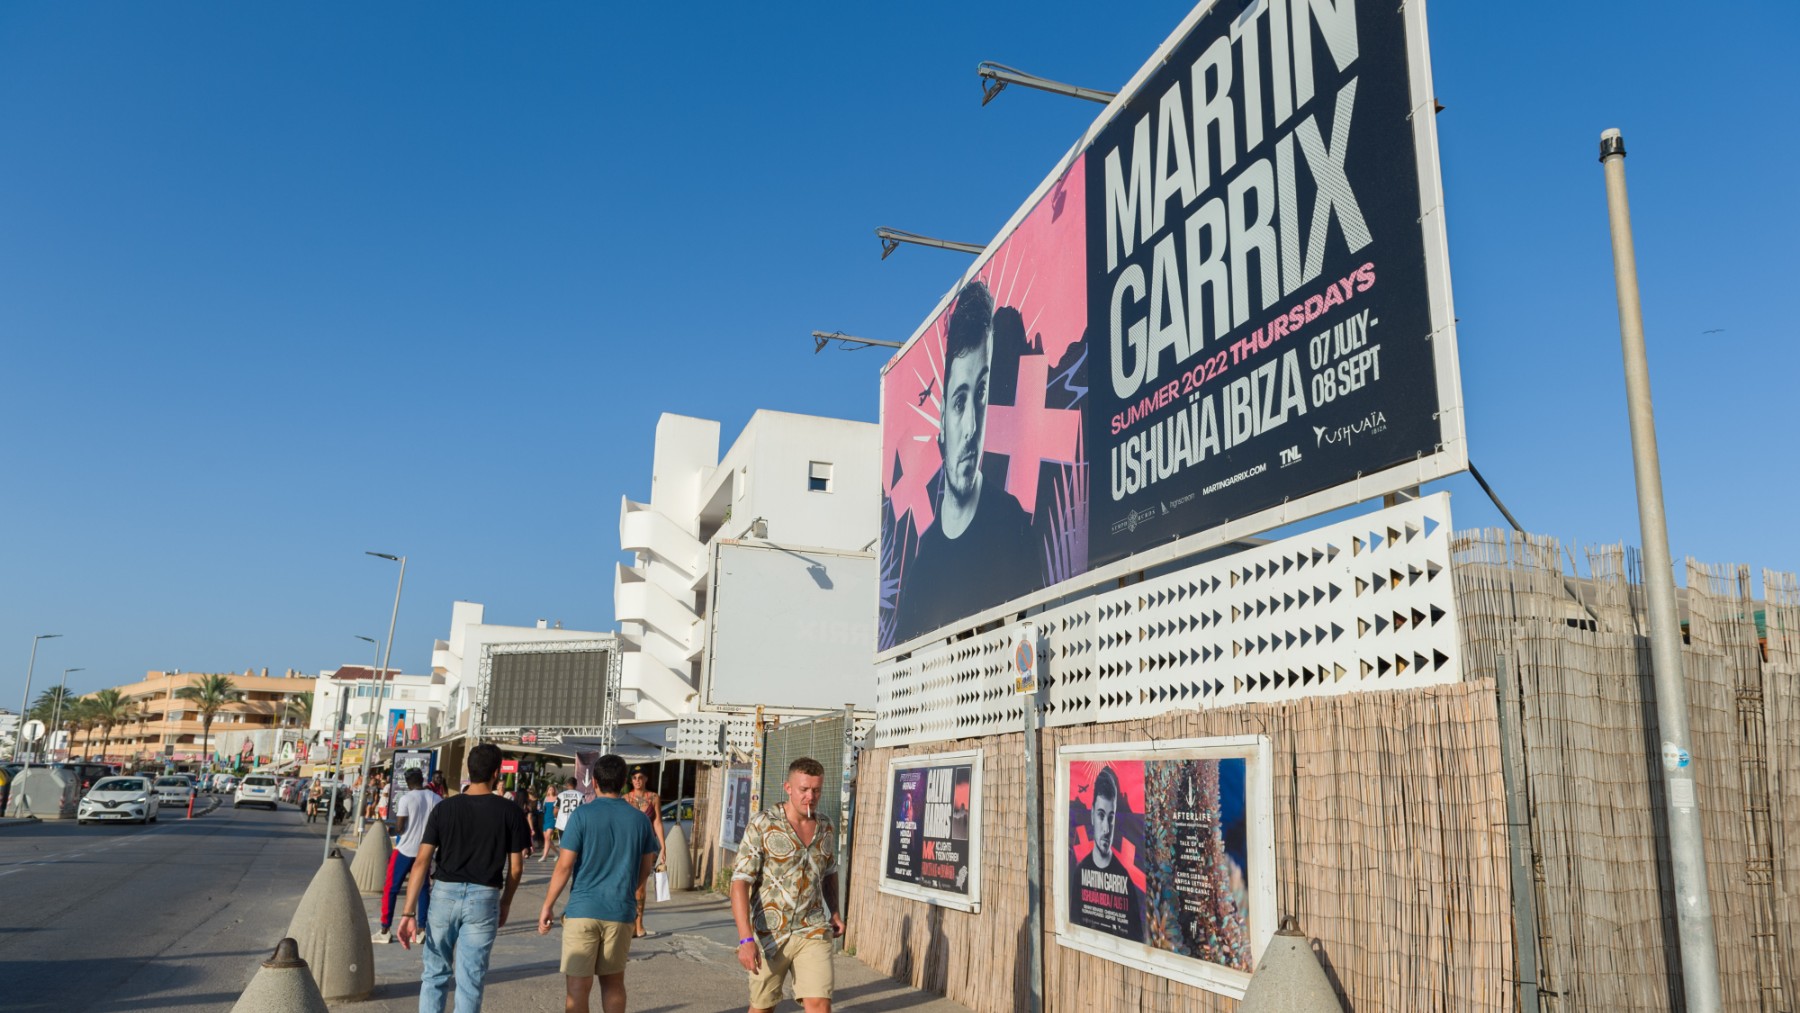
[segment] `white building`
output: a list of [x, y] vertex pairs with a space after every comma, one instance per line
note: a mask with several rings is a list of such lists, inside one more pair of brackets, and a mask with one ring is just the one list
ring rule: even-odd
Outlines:
[[[758, 410], [721, 459], [718, 422], [670, 414], [657, 421], [649, 502], [622, 501], [619, 543], [634, 560], [615, 569], [614, 600], [623, 660], [620, 718], [640, 740], [671, 736], [670, 722], [706, 709], [728, 712], [730, 706], [706, 707], [710, 679], [718, 676], [709, 663], [714, 644], [709, 595], [720, 590], [721, 547], [768, 549], [763, 561], [733, 571], [774, 575], [766, 560], [782, 555], [833, 595], [824, 606], [839, 611], [850, 602], [852, 621], [835, 621], [817, 643], [789, 644], [790, 656], [804, 662], [822, 652], [857, 659], [835, 677], [873, 691], [873, 634], [877, 592], [873, 551], [880, 530], [880, 427], [869, 423]], [[822, 687], [817, 706], [828, 709], [865, 696], [839, 685]], [[800, 626], [769, 630], [763, 641], [788, 636]], [[795, 590], [794, 584], [769, 584], [769, 596]], [[744, 687], [746, 659], [736, 674], [739, 698]]]
[[447, 682], [441, 675], [404, 674], [389, 668], [384, 690], [373, 666], [344, 665], [333, 671], [321, 672], [315, 684], [312, 710], [306, 740], [308, 749], [335, 744], [342, 710], [343, 736], [352, 746], [373, 736], [386, 747], [396, 732], [401, 743], [429, 741], [444, 729], [447, 710]]
[[453, 603], [448, 639], [435, 641], [432, 662], [433, 674], [443, 679], [446, 695], [446, 723], [443, 730], [448, 733], [467, 731], [480, 719], [475, 712], [482, 659], [491, 647], [500, 645], [573, 643], [583, 641], [609, 640], [613, 634], [562, 628], [561, 624], [540, 620], [532, 627], [484, 623], [485, 606], [479, 603], [458, 601]]
[[0, 707], [0, 750], [4, 750], [4, 755], [10, 757], [14, 748], [20, 722], [20, 715]]

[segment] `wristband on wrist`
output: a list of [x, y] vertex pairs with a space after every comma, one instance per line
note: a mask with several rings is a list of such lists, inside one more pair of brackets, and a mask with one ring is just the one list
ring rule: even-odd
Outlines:
[[755, 942], [756, 937], [753, 935], [742, 938], [738, 942], [739, 946], [749, 943]]

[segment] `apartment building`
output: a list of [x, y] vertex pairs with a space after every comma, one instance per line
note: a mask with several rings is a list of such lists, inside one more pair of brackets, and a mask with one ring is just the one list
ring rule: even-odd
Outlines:
[[[212, 751], [212, 744], [202, 742], [202, 718], [192, 703], [176, 696], [183, 688], [194, 685], [210, 673], [169, 671], [149, 671], [143, 680], [116, 687], [121, 694], [137, 704], [136, 719], [113, 729], [105, 750], [109, 761], [122, 762], [166, 756], [176, 763], [202, 762]], [[315, 678], [292, 669], [273, 677], [266, 667], [259, 672], [248, 668], [242, 673], [224, 673], [243, 696], [241, 701], [228, 704], [215, 715], [211, 730], [214, 737], [226, 732], [258, 732], [298, 726], [289, 705], [297, 696], [315, 691]], [[83, 739], [77, 748], [86, 751]], [[100, 751], [96, 740], [94, 752]]]

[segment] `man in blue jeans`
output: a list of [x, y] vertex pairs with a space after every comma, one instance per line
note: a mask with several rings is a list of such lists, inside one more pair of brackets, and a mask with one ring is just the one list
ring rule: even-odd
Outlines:
[[[485, 976], [497, 928], [504, 925], [523, 871], [523, 852], [529, 847], [530, 829], [520, 806], [494, 793], [502, 756], [495, 745], [484, 743], [471, 748], [467, 761], [468, 785], [463, 793], [444, 800], [429, 813], [396, 930], [403, 947], [424, 936], [425, 950], [420, 995], [420, 1013], [442, 1013], [454, 964], [456, 1013], [476, 1013], [480, 1009]], [[417, 905], [434, 858], [437, 864], [430, 902], [428, 932], [422, 932], [416, 920]]]

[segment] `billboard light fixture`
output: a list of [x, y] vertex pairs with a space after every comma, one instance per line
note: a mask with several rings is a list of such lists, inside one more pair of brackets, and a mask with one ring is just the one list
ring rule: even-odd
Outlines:
[[872, 339], [850, 335], [836, 331], [830, 332], [815, 330], [810, 333], [815, 345], [815, 354], [822, 352], [827, 345], [835, 340], [843, 350], [854, 350], [872, 347], [902, 348], [904, 343], [882, 339]]
[[985, 249], [985, 245], [958, 242], [930, 237], [885, 227], [878, 227], [874, 232], [883, 245], [882, 259], [886, 259], [892, 253], [903, 243], [927, 246], [975, 255], [979, 255]]
[[982, 105], [986, 106], [1009, 84], [1017, 84], [1026, 87], [1107, 105], [1117, 96], [1116, 92], [1085, 88], [1036, 76], [995, 62], [985, 61], [978, 65], [978, 76], [984, 80]]

